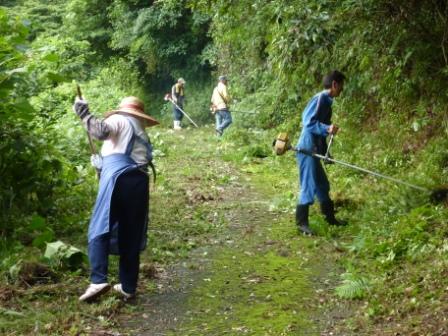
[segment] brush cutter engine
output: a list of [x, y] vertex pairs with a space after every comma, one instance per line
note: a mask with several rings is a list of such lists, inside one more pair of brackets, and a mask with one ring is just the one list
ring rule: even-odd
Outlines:
[[291, 149], [291, 146], [289, 138], [287, 133], [283, 132], [277, 136], [273, 143], [274, 151], [277, 155], [282, 155], [286, 153], [287, 151]]

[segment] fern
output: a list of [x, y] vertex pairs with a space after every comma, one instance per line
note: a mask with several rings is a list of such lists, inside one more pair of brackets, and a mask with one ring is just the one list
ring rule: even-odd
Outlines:
[[335, 289], [336, 293], [340, 298], [347, 299], [360, 299], [364, 297], [370, 290], [370, 283], [367, 278], [360, 277], [351, 273], [346, 273], [342, 275], [343, 279], [342, 284]]

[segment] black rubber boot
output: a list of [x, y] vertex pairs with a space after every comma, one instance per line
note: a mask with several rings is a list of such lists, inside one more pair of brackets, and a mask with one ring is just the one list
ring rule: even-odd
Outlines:
[[330, 201], [323, 202], [319, 205], [321, 205], [321, 210], [325, 217], [325, 219], [329, 225], [342, 226], [348, 225], [346, 221], [338, 220], [335, 217], [335, 215], [334, 204], [332, 200], [328, 200]]
[[314, 235], [313, 231], [309, 228], [309, 223], [308, 219], [309, 213], [309, 205], [297, 205], [296, 210], [296, 222], [299, 231], [308, 235]]

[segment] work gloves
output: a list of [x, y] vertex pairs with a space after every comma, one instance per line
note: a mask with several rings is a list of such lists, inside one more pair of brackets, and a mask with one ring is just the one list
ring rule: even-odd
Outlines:
[[73, 107], [74, 112], [83, 120], [88, 116], [90, 115], [90, 113], [87, 101], [83, 99], [76, 97]]

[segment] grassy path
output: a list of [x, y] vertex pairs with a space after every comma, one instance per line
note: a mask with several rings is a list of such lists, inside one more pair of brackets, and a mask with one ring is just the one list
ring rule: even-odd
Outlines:
[[345, 315], [343, 311], [334, 311], [325, 316], [323, 307], [327, 299], [323, 293], [332, 275], [333, 259], [327, 256], [332, 248], [322, 241], [297, 235], [291, 213], [275, 206], [282, 181], [269, 171], [269, 166], [261, 160], [250, 162], [237, 169], [231, 160], [233, 156], [231, 144], [211, 137], [212, 129], [205, 128], [200, 130], [185, 130], [180, 133], [162, 135], [165, 142], [158, 144], [163, 156], [158, 160], [161, 167], [161, 179], [152, 200], [151, 251], [143, 257], [155, 270], [155, 278], [142, 278], [143, 289], [138, 302], [121, 315], [119, 332], [137, 335], [325, 335], [333, 320]]

